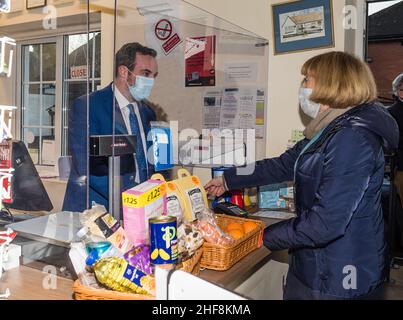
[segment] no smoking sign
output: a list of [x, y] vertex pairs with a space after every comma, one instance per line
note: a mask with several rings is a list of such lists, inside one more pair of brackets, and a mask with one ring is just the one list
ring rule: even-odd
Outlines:
[[162, 49], [167, 56], [178, 44], [182, 42], [182, 40], [174, 29], [172, 22], [166, 19], [161, 19], [155, 24], [154, 31], [156, 38], [160, 41], [158, 41]]
[[164, 41], [162, 40], [167, 40], [171, 35], [173, 30], [171, 22], [165, 19], [161, 19], [156, 25], [155, 28], [155, 34], [158, 39]]

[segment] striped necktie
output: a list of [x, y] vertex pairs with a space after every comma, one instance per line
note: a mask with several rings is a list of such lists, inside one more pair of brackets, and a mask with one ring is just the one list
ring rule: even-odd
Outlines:
[[[135, 113], [133, 104], [130, 104], [127, 106], [130, 111], [129, 117], [132, 134], [136, 136], [136, 146], [135, 148], [137, 164], [138, 166], [140, 183], [146, 181], [148, 177], [148, 170], [147, 163], [141, 136], [140, 129], [139, 121], [142, 119], [138, 119]], [[140, 106], [138, 104], [139, 108], [139, 112], [141, 112]]]

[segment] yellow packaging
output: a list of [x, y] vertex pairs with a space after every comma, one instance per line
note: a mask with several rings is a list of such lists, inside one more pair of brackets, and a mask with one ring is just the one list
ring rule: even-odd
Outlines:
[[150, 178], [154, 180], [159, 180], [164, 182], [166, 187], [167, 193], [166, 209], [165, 212], [167, 216], [172, 216], [177, 218], [178, 225], [182, 224], [183, 216], [184, 216], [185, 200], [183, 196], [176, 185], [174, 181], [166, 182], [165, 178], [161, 174], [157, 173]]
[[155, 295], [155, 278], [132, 266], [123, 258], [115, 257], [108, 257], [110, 258], [99, 259], [94, 265], [95, 276], [100, 283], [113, 290], [123, 292]]
[[194, 221], [196, 219], [196, 215], [201, 212], [206, 208], [208, 208], [208, 203], [207, 196], [205, 190], [200, 181], [198, 177], [191, 175], [187, 170], [183, 169], [178, 169], [178, 179], [173, 181], [172, 181], [175, 185], [181, 194], [182, 198], [184, 202], [184, 219], [188, 222]]

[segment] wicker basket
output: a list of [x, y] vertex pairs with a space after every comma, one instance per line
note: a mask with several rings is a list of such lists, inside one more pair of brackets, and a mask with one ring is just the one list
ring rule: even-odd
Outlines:
[[178, 269], [192, 274], [197, 276], [200, 272], [200, 264], [203, 252], [203, 248], [201, 246], [194, 254], [191, 258], [187, 260], [182, 262]]
[[[105, 289], [97, 289], [82, 285], [80, 281], [76, 280], [73, 285], [74, 297], [75, 300], [155, 300], [155, 296], [140, 295], [140, 294], [123, 293], [111, 290]], [[198, 275], [200, 271], [200, 263], [203, 252], [203, 248], [199, 248], [191, 258], [183, 262], [178, 269], [185, 271], [194, 275]]]
[[155, 296], [142, 295], [140, 294], [124, 293], [106, 289], [97, 289], [89, 287], [84, 285], [78, 280], [76, 280], [73, 285], [74, 297], [75, 300], [155, 300]]
[[200, 266], [201, 268], [224, 271], [229, 269], [248, 254], [256, 249], [261, 247], [263, 243], [263, 231], [265, 226], [262, 221], [229, 216], [225, 215], [216, 215], [218, 225], [221, 230], [225, 230], [227, 225], [230, 223], [235, 222], [242, 224], [247, 221], [251, 221], [257, 224], [258, 227], [246, 234], [241, 238], [233, 242], [229, 245], [220, 245], [204, 242], [203, 247], [203, 253]]

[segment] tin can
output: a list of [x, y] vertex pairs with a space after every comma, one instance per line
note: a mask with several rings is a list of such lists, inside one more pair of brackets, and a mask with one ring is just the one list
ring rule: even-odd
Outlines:
[[176, 217], [168, 216], [160, 216], [162, 217], [153, 218], [149, 219], [150, 243], [150, 259], [152, 264], [157, 265], [172, 265], [177, 263], [178, 259], [178, 251], [177, 228], [177, 221]]

